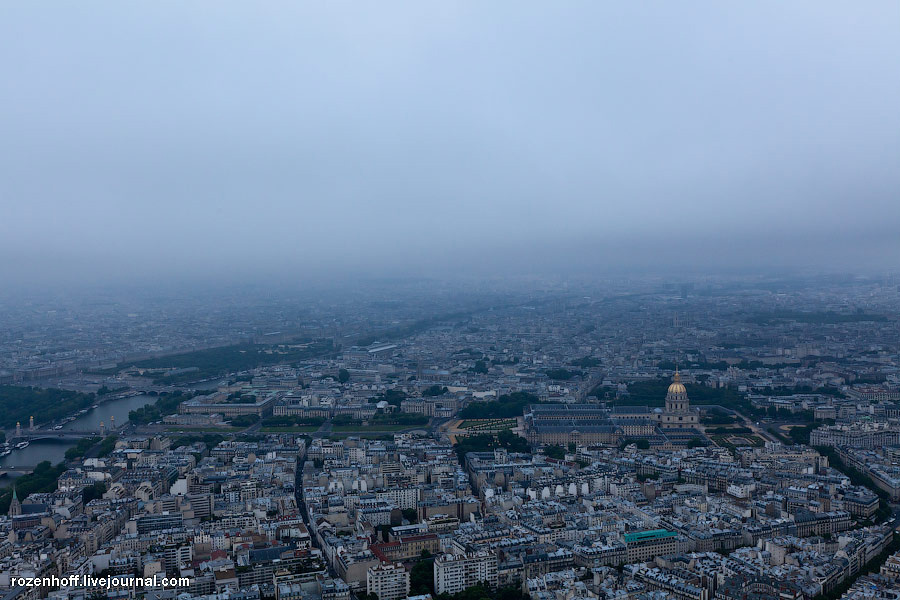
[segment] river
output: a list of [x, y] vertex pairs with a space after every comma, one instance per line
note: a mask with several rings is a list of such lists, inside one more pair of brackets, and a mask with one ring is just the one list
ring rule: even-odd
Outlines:
[[100, 404], [96, 409], [89, 410], [86, 414], [63, 426], [63, 431], [70, 430], [98, 430], [102, 421], [108, 431], [111, 423], [110, 417], [114, 417], [116, 426], [120, 427], [127, 423], [129, 412], [156, 401], [156, 397], [142, 394]]
[[[127, 422], [130, 411], [155, 402], [156, 396], [140, 395], [102, 403], [95, 409], [91, 409], [85, 414], [64, 426], [62, 430], [97, 430], [102, 420], [108, 432], [111, 421], [110, 417], [115, 417], [115, 423], [119, 428]], [[13, 449], [11, 454], [0, 459], [0, 467], [33, 466], [45, 460], [55, 464], [63, 460], [66, 450], [76, 444], [72, 441], [51, 439], [35, 440], [25, 449]], [[5, 477], [0, 480], [0, 487], [4, 487], [9, 478]]]

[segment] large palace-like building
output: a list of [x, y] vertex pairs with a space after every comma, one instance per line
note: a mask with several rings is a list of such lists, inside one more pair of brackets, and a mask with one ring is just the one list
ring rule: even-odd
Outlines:
[[585, 445], [599, 444], [614, 445], [627, 438], [645, 438], [657, 445], [681, 445], [689, 440], [704, 435], [696, 428], [699, 423], [699, 410], [691, 408], [686, 389], [677, 370], [665, 396], [665, 408], [652, 408], [645, 406], [617, 406], [610, 410], [591, 404], [543, 404], [530, 406], [525, 416], [526, 436], [532, 444], [567, 444], [572, 442]]
[[676, 370], [672, 381], [667, 390], [664, 409], [652, 409], [646, 406], [617, 406], [613, 408], [611, 417], [621, 419], [648, 419], [662, 429], [679, 429], [696, 427], [699, 423], [699, 411], [690, 407], [690, 403], [685, 386], [681, 381], [680, 373]]

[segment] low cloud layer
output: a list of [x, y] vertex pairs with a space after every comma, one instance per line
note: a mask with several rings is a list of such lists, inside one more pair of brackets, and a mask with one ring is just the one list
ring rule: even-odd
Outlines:
[[52, 7], [10, 2], [0, 7], [0, 198], [0, 275], [10, 281], [79, 281], [179, 277], [239, 280], [291, 272], [298, 276], [339, 277], [362, 273], [489, 274], [569, 270], [702, 269], [787, 267], [884, 269], [896, 266], [900, 217], [900, 6], [892, 2], [814, 2], [734, 4], [717, 2], [641, 3], [285, 3], [197, 2], [96, 3]]

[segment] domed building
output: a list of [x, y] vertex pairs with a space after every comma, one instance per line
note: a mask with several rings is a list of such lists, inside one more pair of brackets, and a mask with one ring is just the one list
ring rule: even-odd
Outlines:
[[691, 429], [696, 427], [699, 423], [700, 414], [699, 410], [691, 408], [686, 388], [681, 379], [680, 373], [676, 370], [666, 395], [664, 408], [652, 408], [645, 406], [615, 406], [612, 410], [612, 417], [619, 423], [634, 423], [650, 421], [661, 430], [670, 429]]
[[708, 440], [699, 429], [700, 411], [691, 407], [686, 388], [677, 369], [667, 390], [664, 407], [654, 407], [631, 405], [618, 405], [608, 409], [592, 404], [547, 404], [531, 405], [526, 408], [524, 419], [526, 438], [533, 444], [617, 445], [622, 439], [635, 438], [648, 439], [653, 447], [685, 447], [694, 439]]
[[694, 427], [699, 424], [699, 411], [690, 407], [690, 403], [685, 386], [681, 382], [680, 373], [676, 370], [672, 382], [668, 388], [665, 400], [665, 409], [660, 415], [660, 427], [665, 429]]

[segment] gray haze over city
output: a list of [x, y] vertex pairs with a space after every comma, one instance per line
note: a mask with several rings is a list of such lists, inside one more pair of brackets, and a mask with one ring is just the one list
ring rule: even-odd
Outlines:
[[447, 277], [577, 273], [796, 269], [866, 271], [895, 268], [900, 220], [900, 6], [895, 2], [817, 2], [496, 3], [307, 3], [175, 2], [57, 4], [5, 3], [0, 8], [0, 191], [0, 277], [10, 284], [108, 283], [180, 279], [223, 282], [311, 278], [338, 280], [370, 275]]
[[0, 2], [0, 600], [899, 600], [900, 585], [900, 2], [241, 2]]

